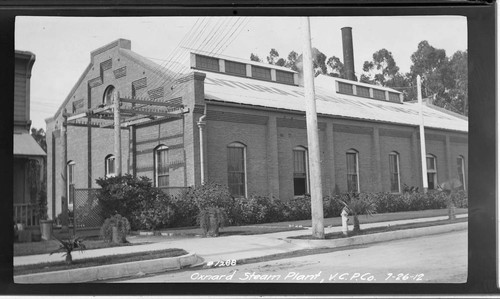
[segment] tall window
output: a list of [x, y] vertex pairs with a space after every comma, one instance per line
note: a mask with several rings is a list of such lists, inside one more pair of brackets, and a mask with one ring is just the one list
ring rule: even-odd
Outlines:
[[294, 182], [294, 196], [300, 196], [309, 193], [308, 182], [309, 184], [308, 175], [308, 163], [307, 152], [306, 148], [302, 147], [297, 147], [293, 149], [293, 160], [294, 170], [293, 174]]
[[400, 181], [399, 160], [399, 154], [396, 152], [391, 152], [389, 155], [389, 166], [390, 174], [391, 188], [391, 192], [395, 192], [399, 193], [400, 191]]
[[350, 150], [346, 153], [347, 163], [347, 186], [348, 192], [359, 192], [359, 177], [358, 156], [358, 152], [354, 150]]
[[437, 168], [436, 157], [430, 154], [428, 154], [426, 158], [427, 168], [427, 172], [428, 188], [429, 190], [436, 189], [437, 185]]
[[115, 90], [114, 86], [111, 85], [107, 87], [104, 93], [103, 100], [103, 104], [104, 104], [108, 105], [113, 103], [113, 95], [115, 91]]
[[115, 161], [115, 157], [112, 155], [108, 155], [105, 159], [105, 177], [107, 178], [112, 177], [116, 175]]
[[459, 156], [457, 159], [457, 164], [458, 174], [460, 181], [462, 185], [462, 190], [466, 190], [465, 183], [466, 182], [465, 177], [465, 160], [463, 156]]
[[155, 162], [155, 185], [158, 187], [169, 187], [169, 178], [168, 155], [168, 147], [164, 145], [161, 145], [156, 148], [154, 152]]
[[75, 162], [73, 161], [69, 161], [67, 164], [67, 185], [68, 203], [69, 205], [73, 205], [73, 198], [70, 194], [70, 186], [74, 186], [74, 176]]
[[243, 144], [235, 142], [228, 145], [227, 148], [227, 154], [228, 176], [228, 185], [230, 193], [234, 196], [242, 197], [246, 197], [246, 148]]

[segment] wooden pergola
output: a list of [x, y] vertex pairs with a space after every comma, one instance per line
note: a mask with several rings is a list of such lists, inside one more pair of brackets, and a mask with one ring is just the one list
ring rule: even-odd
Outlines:
[[184, 114], [189, 112], [189, 108], [185, 108], [183, 104], [176, 104], [182, 102], [180, 97], [162, 101], [132, 97], [120, 97], [119, 93], [114, 91], [111, 104], [103, 104], [98, 107], [74, 114], [67, 113], [66, 109], [63, 110], [63, 123], [61, 127], [61, 154], [62, 163], [61, 174], [61, 184], [63, 192], [62, 220], [64, 229], [66, 222], [66, 230], [68, 221], [67, 214], [68, 202], [66, 169], [64, 166], [67, 162], [67, 126], [86, 127], [103, 128], [114, 129], [114, 148], [116, 175], [122, 175], [121, 130], [134, 125], [171, 119], [176, 118], [182, 118]]

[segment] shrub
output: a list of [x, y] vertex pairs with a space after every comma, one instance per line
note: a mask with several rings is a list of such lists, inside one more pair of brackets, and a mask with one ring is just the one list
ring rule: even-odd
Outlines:
[[153, 187], [150, 179], [146, 177], [135, 178], [129, 174], [121, 176], [97, 179], [97, 183], [102, 187], [97, 196], [102, 207], [101, 213], [103, 218], [108, 218], [116, 214], [122, 215], [128, 219], [133, 230], [142, 229], [154, 229], [171, 225], [173, 221], [174, 210], [173, 205], [168, 196], [158, 189]]
[[130, 230], [130, 224], [128, 220], [117, 213], [116, 215], [106, 219], [104, 223], [101, 228], [100, 233], [101, 237], [104, 241], [111, 242], [113, 241], [113, 227], [117, 227], [118, 231], [118, 240], [122, 243], [126, 242], [126, 237]]
[[195, 187], [189, 188], [186, 194], [186, 198], [190, 201], [194, 201], [200, 211], [207, 208], [216, 207], [231, 210], [234, 204], [234, 200], [229, 191], [227, 187], [214, 183], [208, 183]]
[[227, 220], [227, 216], [224, 210], [225, 209], [213, 207], [202, 209], [198, 216], [198, 222], [204, 233], [204, 236], [217, 237], [219, 234], [219, 228], [223, 228]]
[[60, 239], [55, 236], [54, 236], [59, 242], [59, 248], [54, 251], [51, 252], [50, 255], [55, 254], [53, 253], [63, 252], [63, 256], [65, 256], [65, 263], [68, 264], [72, 264], [72, 253], [74, 250], [78, 250], [82, 251], [86, 249], [86, 247], [84, 243], [83, 242], [83, 238], [75, 236], [69, 237], [65, 239]]
[[360, 232], [360, 225], [358, 217], [360, 215], [371, 215], [376, 212], [376, 207], [374, 199], [376, 196], [376, 194], [364, 193], [366, 194], [352, 193], [345, 193], [340, 199], [340, 201], [344, 206], [349, 214], [353, 216], [354, 227], [353, 230], [355, 232]]
[[454, 193], [452, 193], [452, 200], [457, 208], [468, 208], [468, 196], [466, 191], [462, 190]]
[[178, 227], [195, 226], [197, 223], [197, 217], [199, 213], [199, 209], [196, 202], [192, 196], [186, 196], [186, 194], [182, 194], [182, 195], [170, 197], [173, 208], [174, 214], [174, 220], [171, 226]]
[[304, 195], [305, 196], [296, 197], [284, 202], [285, 207], [285, 211], [288, 213], [287, 217], [289, 221], [311, 219], [311, 200], [310, 196]]

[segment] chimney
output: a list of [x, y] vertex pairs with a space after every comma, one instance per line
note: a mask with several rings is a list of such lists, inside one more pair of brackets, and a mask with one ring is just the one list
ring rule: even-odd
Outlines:
[[352, 28], [350, 27], [343, 27], [342, 29], [341, 27], [342, 35], [343, 54], [344, 62], [344, 66], [346, 70], [347, 78], [349, 80], [356, 81], [356, 78], [354, 68], [353, 44], [352, 37]]

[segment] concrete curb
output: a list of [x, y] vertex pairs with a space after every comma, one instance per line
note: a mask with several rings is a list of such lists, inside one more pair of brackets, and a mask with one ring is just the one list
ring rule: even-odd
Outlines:
[[469, 223], [465, 222], [461, 222], [459, 223], [449, 224], [418, 228], [410, 229], [406, 229], [389, 232], [384, 232], [358, 236], [329, 240], [312, 240], [294, 239], [288, 238], [283, 240], [289, 243], [301, 246], [308, 249], [317, 248], [337, 248], [358, 245], [373, 243], [398, 239], [411, 238], [428, 235], [437, 234], [459, 230], [467, 229]]
[[92, 267], [81, 268], [69, 270], [56, 271], [14, 276], [14, 282], [22, 284], [41, 283], [78, 283], [120, 278], [132, 276], [139, 274], [148, 274], [166, 271], [176, 270], [199, 263], [200, 258], [194, 253], [190, 253], [183, 256], [122, 263]]

